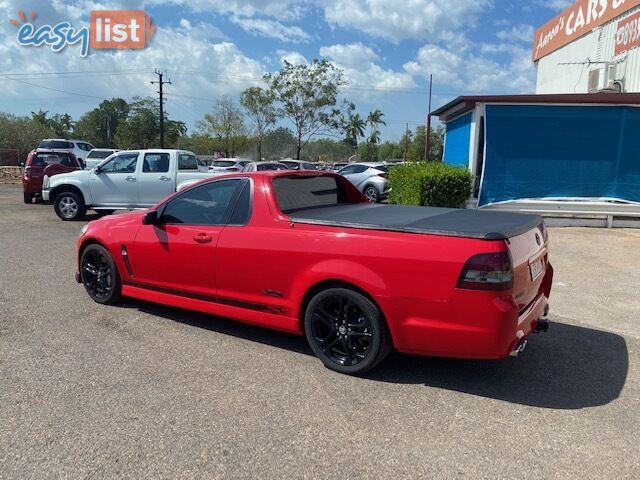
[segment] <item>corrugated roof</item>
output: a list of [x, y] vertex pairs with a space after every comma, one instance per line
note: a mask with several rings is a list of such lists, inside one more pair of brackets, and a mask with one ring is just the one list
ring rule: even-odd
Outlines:
[[431, 115], [440, 116], [446, 116], [447, 112], [458, 114], [473, 109], [477, 103], [506, 103], [521, 104], [525, 103], [536, 104], [595, 104], [618, 105], [640, 105], [640, 93], [593, 93], [591, 94], [565, 94], [525, 95], [497, 95], [475, 96], [460, 96], [451, 102], [433, 111]]

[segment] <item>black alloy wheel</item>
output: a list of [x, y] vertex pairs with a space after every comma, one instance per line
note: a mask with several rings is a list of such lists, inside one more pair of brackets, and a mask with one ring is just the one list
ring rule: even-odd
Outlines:
[[379, 195], [378, 191], [376, 187], [372, 185], [366, 187], [364, 191], [364, 195], [370, 202], [374, 203], [378, 203], [379, 199]]
[[80, 265], [80, 271], [82, 282], [87, 292], [92, 299], [98, 303], [103, 304], [113, 304], [120, 300], [121, 284], [117, 269], [109, 253], [104, 247], [96, 244], [87, 246], [82, 255]]
[[365, 296], [353, 290], [344, 288], [332, 288], [319, 293], [310, 302], [305, 313], [305, 333], [313, 351], [327, 367], [342, 373], [353, 374], [363, 373], [374, 367], [387, 356], [391, 348], [391, 342], [380, 310]]

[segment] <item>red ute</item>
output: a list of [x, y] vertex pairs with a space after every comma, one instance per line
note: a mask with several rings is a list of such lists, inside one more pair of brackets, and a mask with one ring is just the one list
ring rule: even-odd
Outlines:
[[237, 173], [212, 178], [175, 194], [149, 210], [99, 219], [84, 227], [78, 243], [78, 281], [83, 283], [89, 295], [99, 303], [113, 303], [123, 296], [204, 312], [306, 336], [313, 351], [328, 367], [344, 373], [359, 374], [377, 365], [391, 349], [425, 355], [494, 360], [522, 351], [531, 332], [545, 330], [553, 272], [547, 256], [547, 233], [541, 217], [502, 212], [430, 208], [370, 204], [345, 178], [329, 172], [282, 172]]
[[22, 179], [24, 199], [24, 203], [32, 203], [35, 196], [40, 196], [42, 191], [43, 181], [45, 176], [53, 176], [62, 173], [83, 169], [73, 153], [49, 151], [49, 150], [38, 149], [30, 151], [24, 166], [24, 171]]

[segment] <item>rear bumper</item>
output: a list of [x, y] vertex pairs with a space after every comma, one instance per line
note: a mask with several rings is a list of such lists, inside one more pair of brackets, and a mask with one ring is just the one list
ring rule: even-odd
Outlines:
[[[520, 312], [517, 304], [509, 294], [505, 296], [493, 295], [487, 292], [456, 291], [449, 302], [431, 303], [421, 303], [418, 299], [409, 302], [405, 299], [399, 303], [391, 302], [389, 308], [392, 314], [388, 315], [389, 325], [396, 348], [402, 352], [423, 355], [456, 358], [479, 359], [496, 359], [508, 357], [524, 345], [531, 334], [538, 330], [538, 324], [542, 319], [541, 326], [547, 325], [544, 319], [549, 310], [549, 296], [553, 270], [549, 265], [543, 285], [537, 297], [524, 311]], [[394, 317], [400, 320], [394, 322]]]

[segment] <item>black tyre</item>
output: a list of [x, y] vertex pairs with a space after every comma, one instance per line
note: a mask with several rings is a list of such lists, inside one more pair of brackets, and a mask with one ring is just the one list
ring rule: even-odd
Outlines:
[[67, 221], [82, 220], [85, 216], [87, 208], [81, 195], [74, 192], [67, 191], [61, 193], [55, 198], [54, 205], [55, 212], [62, 220]]
[[82, 282], [89, 296], [96, 302], [102, 304], [114, 304], [120, 301], [122, 284], [117, 269], [113, 260], [107, 249], [99, 245], [94, 244], [87, 247], [82, 254], [80, 262], [80, 273]]
[[378, 203], [380, 195], [376, 187], [372, 185], [368, 185], [364, 190], [363, 193], [366, 198], [373, 203]]
[[23, 192], [23, 197], [25, 205], [26, 204], [32, 204], [33, 202], [34, 194], [32, 193]]
[[353, 290], [345, 288], [330, 288], [319, 293], [311, 299], [305, 311], [304, 326], [307, 339], [315, 355], [329, 368], [341, 373], [354, 375], [361, 374], [373, 368], [383, 360], [391, 350], [392, 344], [382, 313], [367, 297]]

